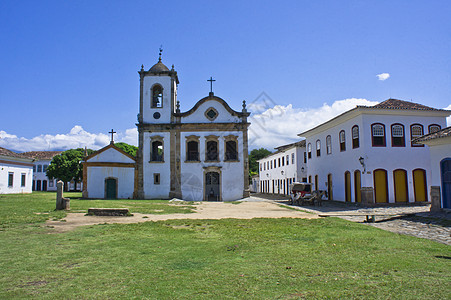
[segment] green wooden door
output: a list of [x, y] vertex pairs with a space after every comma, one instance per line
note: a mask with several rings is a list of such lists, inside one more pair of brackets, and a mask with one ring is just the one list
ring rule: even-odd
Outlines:
[[109, 178], [107, 179], [106, 180], [106, 199], [116, 199], [117, 197], [117, 180], [113, 178]]

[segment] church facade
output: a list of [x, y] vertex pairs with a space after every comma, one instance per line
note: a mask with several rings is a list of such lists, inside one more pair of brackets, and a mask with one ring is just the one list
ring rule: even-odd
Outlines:
[[[226, 102], [211, 91], [208, 96], [200, 100], [189, 111], [181, 112], [177, 97], [178, 77], [174, 67], [170, 69], [162, 63], [160, 54], [159, 61], [147, 71], [142, 67], [140, 71], [140, 89], [139, 110], [137, 128], [139, 137], [133, 184], [133, 199], [170, 199], [174, 198], [197, 201], [232, 201], [248, 196], [248, 124], [248, 114], [244, 100], [242, 111], [235, 111]], [[100, 176], [89, 176], [89, 168], [85, 177], [85, 196], [91, 198], [90, 189], [104, 190], [107, 198], [107, 179], [110, 191], [113, 184], [120, 185], [119, 178], [107, 175], [114, 173], [115, 164], [103, 166], [110, 169], [98, 170]], [[94, 188], [100, 182], [104, 182], [105, 188]], [[96, 178], [96, 183], [90, 182], [88, 178]], [[100, 198], [99, 192], [95, 192], [96, 198]]]

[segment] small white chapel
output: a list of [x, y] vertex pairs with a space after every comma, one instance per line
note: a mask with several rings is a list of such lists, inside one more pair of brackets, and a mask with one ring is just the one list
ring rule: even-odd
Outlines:
[[[248, 196], [248, 128], [250, 124], [247, 119], [250, 114], [247, 110], [245, 100], [241, 111], [235, 111], [221, 98], [214, 95], [211, 87], [209, 95], [198, 101], [189, 111], [181, 112], [177, 94], [179, 80], [173, 64], [171, 70], [162, 62], [160, 49], [159, 61], [146, 72], [143, 65], [139, 71], [140, 83], [139, 110], [137, 127], [138, 131], [138, 151], [136, 157], [132, 157], [115, 146], [113, 140], [111, 144], [86, 157], [83, 163], [83, 198], [101, 198], [170, 199], [175, 198], [196, 201], [234, 201]], [[215, 80], [210, 78], [210, 85]]]

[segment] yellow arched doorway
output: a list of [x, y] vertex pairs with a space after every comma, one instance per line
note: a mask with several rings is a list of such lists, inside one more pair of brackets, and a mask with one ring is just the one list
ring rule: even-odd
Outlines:
[[327, 179], [328, 184], [327, 188], [328, 192], [328, 200], [333, 200], [333, 189], [332, 174], [328, 174]]
[[375, 197], [375, 202], [378, 203], [388, 203], [388, 191], [387, 174], [386, 170], [380, 169], [378, 169], [373, 172], [374, 187]]
[[345, 201], [347, 202], [351, 202], [351, 176], [349, 171], [346, 171], [345, 174]]
[[414, 190], [415, 198], [415, 202], [426, 202], [428, 201], [427, 194], [427, 187], [426, 174], [425, 170], [421, 169], [415, 169], [413, 172]]
[[361, 202], [361, 172], [358, 170], [357, 169], [354, 173], [354, 186], [355, 202]]
[[407, 176], [407, 172], [402, 169], [398, 169], [393, 172], [394, 188], [395, 198], [395, 202], [400, 203], [404, 202], [408, 202], [408, 189]]

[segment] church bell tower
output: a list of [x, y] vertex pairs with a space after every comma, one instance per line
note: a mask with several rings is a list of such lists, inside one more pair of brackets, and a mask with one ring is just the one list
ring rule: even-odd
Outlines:
[[160, 50], [158, 62], [147, 71], [145, 71], [143, 65], [139, 71], [140, 77], [140, 105], [138, 119], [139, 124], [157, 124], [174, 123], [174, 113], [176, 112], [177, 90], [178, 80], [177, 73], [174, 69], [174, 65], [170, 70], [162, 61], [162, 49]]

